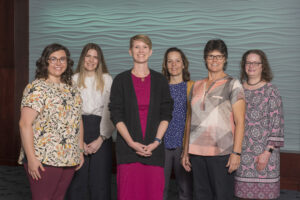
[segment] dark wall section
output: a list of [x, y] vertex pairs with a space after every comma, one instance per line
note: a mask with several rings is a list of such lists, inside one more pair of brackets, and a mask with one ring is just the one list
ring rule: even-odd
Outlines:
[[281, 171], [280, 169], [281, 177], [281, 189], [297, 190], [300, 191], [300, 153], [294, 153], [282, 152], [280, 157], [281, 161], [280, 160], [281, 166]]
[[18, 154], [20, 147], [20, 139], [19, 135], [18, 122], [20, 115], [20, 101], [22, 94], [24, 88], [28, 82], [28, 75], [29, 67], [28, 69], [29, 45], [29, 0], [0, 0], [0, 80], [0, 139], [0, 165], [16, 165]]

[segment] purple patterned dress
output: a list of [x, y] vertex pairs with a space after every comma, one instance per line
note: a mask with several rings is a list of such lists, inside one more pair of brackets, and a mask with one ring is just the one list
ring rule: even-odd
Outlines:
[[[277, 88], [270, 83], [268, 83], [258, 89], [252, 90], [245, 89], [246, 106], [245, 127], [245, 134], [242, 149], [241, 163], [236, 173], [235, 180], [235, 195], [240, 198], [259, 199], [275, 199], [279, 197], [280, 191], [280, 155], [279, 148], [283, 146], [284, 142], [284, 131], [283, 129], [284, 125], [282, 105], [282, 101]], [[268, 144], [275, 147], [273, 152], [265, 169], [261, 171], [257, 171], [255, 161], [258, 156], [266, 150]]]

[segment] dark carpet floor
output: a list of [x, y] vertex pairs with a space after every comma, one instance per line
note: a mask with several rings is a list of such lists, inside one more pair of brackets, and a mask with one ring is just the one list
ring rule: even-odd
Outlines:
[[[0, 200], [30, 200], [31, 198], [30, 190], [28, 181], [23, 167], [21, 166], [0, 166]], [[300, 200], [300, 191], [294, 191], [282, 190], [280, 198], [277, 200]], [[170, 187], [169, 196], [168, 200], [174, 200], [178, 199], [178, 196], [176, 188], [176, 184], [173, 179], [170, 183]], [[116, 191], [116, 181], [114, 175], [112, 178], [112, 200], [117, 200]]]

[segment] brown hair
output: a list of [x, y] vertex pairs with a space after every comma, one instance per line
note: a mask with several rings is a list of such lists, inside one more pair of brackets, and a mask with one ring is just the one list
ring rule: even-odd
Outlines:
[[103, 53], [99, 45], [98, 45], [94, 43], [88, 43], [83, 47], [76, 70], [76, 73], [79, 73], [78, 79], [77, 81], [78, 87], [82, 87], [86, 88], [86, 86], [84, 82], [86, 75], [86, 71], [84, 67], [85, 59], [85, 57], [89, 50], [92, 49], [96, 51], [97, 52], [98, 60], [98, 64], [95, 70], [96, 90], [101, 90], [99, 91], [103, 92], [104, 84], [105, 84], [103, 78], [103, 73], [108, 73], [107, 67], [105, 62]]
[[148, 45], [150, 50], [151, 48], [152, 50], [152, 43], [150, 38], [149, 37], [149, 36], [141, 34], [137, 35], [136, 35], [130, 38], [130, 50], [133, 46], [133, 42], [137, 40], [141, 41]]
[[49, 56], [53, 53], [57, 51], [63, 50], [65, 53], [67, 57], [67, 67], [63, 74], [62, 74], [60, 78], [61, 82], [66, 83], [64, 84], [72, 85], [72, 78], [73, 72], [72, 67], [74, 63], [72, 59], [70, 57], [70, 53], [68, 49], [64, 46], [60, 44], [54, 43], [53, 44], [47, 45], [44, 49], [40, 57], [36, 62], [36, 67], [35, 78], [38, 79], [47, 79], [48, 77], [48, 68], [49, 64], [48, 59], [49, 61]]
[[168, 49], [167, 49], [164, 55], [164, 57], [162, 65], [162, 72], [165, 77], [170, 81], [170, 73], [168, 72], [167, 63], [168, 58], [168, 54], [172, 52], [178, 52], [181, 56], [181, 58], [183, 63], [184, 69], [183, 67], [182, 75], [183, 81], [189, 81], [190, 79], [190, 74], [188, 70], [189, 62], [187, 58], [183, 52], [183, 51], [176, 47], [172, 47]]
[[243, 54], [242, 59], [240, 65], [241, 70], [240, 71], [240, 78], [241, 82], [249, 80], [245, 70], [245, 65], [249, 54], [255, 54], [259, 56], [261, 60], [262, 66], [262, 70], [261, 79], [267, 82], [271, 82], [273, 78], [272, 70], [271, 69], [266, 55], [262, 50], [256, 49], [251, 49], [253, 50], [249, 50]]

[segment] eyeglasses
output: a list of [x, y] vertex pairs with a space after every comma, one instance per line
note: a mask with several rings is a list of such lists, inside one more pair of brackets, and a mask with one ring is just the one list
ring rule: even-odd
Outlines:
[[261, 64], [263, 63], [257, 62], [246, 62], [245, 65], [247, 66], [251, 66], [251, 65], [255, 67], [257, 67]]
[[206, 59], [207, 58], [209, 60], [214, 60], [215, 57], [217, 60], [222, 60], [224, 57], [224, 55], [207, 55]]
[[67, 59], [66, 57], [57, 58], [55, 57], [50, 57], [49, 59], [50, 63], [55, 64], [58, 62], [58, 59], [61, 64], [62, 64], [66, 63]]

